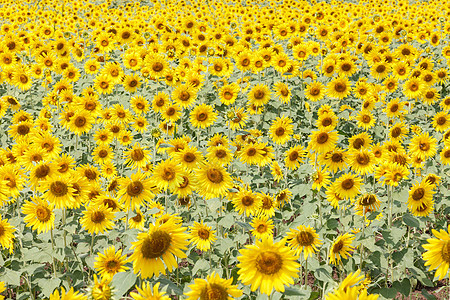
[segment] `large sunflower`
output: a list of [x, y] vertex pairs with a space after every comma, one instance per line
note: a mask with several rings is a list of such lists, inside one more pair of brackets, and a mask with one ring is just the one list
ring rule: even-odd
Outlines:
[[337, 98], [341, 100], [348, 96], [351, 92], [350, 83], [347, 77], [337, 77], [328, 83], [327, 88], [327, 94], [328, 96], [333, 98]]
[[211, 299], [230, 300], [238, 298], [242, 296], [243, 292], [237, 288], [237, 285], [232, 285], [232, 278], [227, 280], [222, 278], [214, 272], [207, 276], [206, 280], [204, 279], [196, 278], [193, 284], [188, 286], [191, 290], [184, 295], [188, 296], [187, 300], [207, 299]]
[[218, 197], [225, 196], [228, 191], [228, 189], [232, 188], [233, 184], [230, 174], [226, 171], [224, 167], [217, 164], [211, 163], [205, 163], [197, 170], [196, 174], [198, 185], [198, 189], [202, 195], [210, 197]]
[[38, 197], [33, 197], [30, 201], [26, 201], [22, 208], [22, 213], [25, 215], [24, 220], [27, 224], [27, 227], [32, 227], [32, 229], [37, 231], [37, 233], [46, 232], [50, 230], [54, 227], [54, 223], [55, 217], [54, 213], [48, 202]]
[[86, 229], [90, 234], [94, 234], [103, 233], [113, 228], [114, 224], [113, 220], [115, 216], [111, 208], [105, 205], [100, 205], [90, 204], [83, 213], [83, 217], [80, 218], [80, 223], [84, 229]]
[[315, 230], [309, 226], [308, 227], [301, 225], [294, 229], [291, 228], [289, 232], [286, 233], [286, 237], [284, 237], [283, 241], [286, 242], [291, 249], [295, 250], [296, 255], [300, 255], [303, 250], [305, 261], [308, 257], [313, 255], [323, 243], [319, 238], [319, 237]]
[[334, 265], [338, 265], [341, 261], [341, 256], [345, 259], [350, 256], [350, 252], [354, 250], [354, 246], [350, 246], [355, 238], [352, 234], [348, 233], [345, 233], [345, 234], [338, 236], [336, 240], [333, 243], [330, 248], [329, 257], [330, 262], [334, 264]]
[[261, 293], [269, 295], [275, 290], [284, 293], [286, 285], [294, 284], [293, 278], [297, 278], [300, 265], [297, 261], [298, 255], [281, 241], [274, 243], [270, 236], [261, 240], [257, 240], [255, 245], [248, 245], [243, 249], [239, 251], [241, 256], [237, 257], [239, 262], [237, 266], [239, 268], [238, 275], [243, 284], [251, 284], [251, 292], [259, 288]]
[[175, 188], [183, 183], [182, 173], [181, 172], [182, 170], [179, 164], [178, 164], [173, 160], [167, 159], [169, 160], [162, 161], [156, 166], [154, 167], [153, 172], [153, 179], [152, 177], [153, 182], [159, 189], [164, 190], [171, 189], [169, 190], [174, 190]]
[[193, 226], [189, 227], [190, 231], [190, 240], [196, 247], [198, 249], [202, 251], [206, 251], [210, 249], [211, 247], [211, 243], [215, 241], [217, 239], [215, 235], [215, 231], [210, 229], [212, 227], [205, 225], [202, 220], [201, 224], [195, 221]]
[[436, 149], [437, 143], [437, 139], [432, 136], [430, 136], [428, 132], [426, 132], [414, 136], [410, 141], [409, 148], [411, 155], [416, 156], [423, 160], [425, 160], [435, 155], [437, 151]]
[[13, 251], [14, 241], [13, 243], [15, 228], [11, 226], [7, 219], [1, 219], [0, 217], [0, 246], [1, 244], [3, 248], [8, 248], [10, 253], [14, 252]]
[[133, 261], [133, 270], [135, 274], [140, 273], [141, 278], [145, 279], [150, 277], [157, 276], [161, 273], [166, 275], [166, 267], [169, 272], [178, 267], [176, 257], [181, 258], [186, 258], [186, 254], [183, 250], [187, 249], [189, 236], [185, 231], [186, 228], [181, 227], [181, 223], [176, 222], [172, 219], [168, 219], [166, 222], [157, 225], [153, 224], [149, 224], [149, 230], [138, 234], [136, 242], [132, 242], [131, 250], [133, 250], [133, 254], [130, 256], [130, 260]]
[[357, 196], [360, 192], [360, 187], [362, 182], [362, 178], [359, 177], [350, 173], [346, 173], [348, 174], [344, 174], [337, 179], [333, 185], [337, 194], [342, 198], [351, 199], [352, 199]]
[[114, 246], [110, 246], [110, 247], [104, 250], [103, 253], [98, 252], [94, 266], [95, 270], [100, 274], [102, 278], [111, 279], [113, 278], [114, 274], [121, 272], [127, 271], [129, 269], [125, 265], [128, 261], [126, 255], [122, 255], [122, 249], [116, 250]]
[[450, 225], [448, 225], [447, 232], [441, 229], [439, 232], [432, 228], [432, 232], [436, 238], [427, 239], [428, 243], [423, 245], [422, 247], [427, 250], [422, 256], [425, 261], [425, 266], [429, 266], [429, 270], [437, 269], [434, 276], [441, 280], [447, 275], [450, 264], [450, 237], [448, 233], [450, 230]]
[[165, 292], [160, 292], [159, 290], [160, 282], [155, 283], [152, 288], [150, 283], [148, 282], [144, 282], [146, 283], [143, 283], [141, 288], [140, 288], [136, 286], [137, 292], [131, 292], [130, 295], [132, 299], [137, 300], [146, 300], [150, 299], [159, 300], [168, 300], [172, 299], [168, 296], [167, 296]]
[[138, 172], [139, 173], [132, 174], [130, 178], [124, 178], [119, 180], [120, 186], [117, 196], [120, 197], [125, 206], [125, 209], [134, 209], [142, 204], [146, 200], [152, 199], [154, 195], [152, 191], [152, 184], [150, 183], [150, 179], [146, 178], [145, 174]]
[[197, 106], [191, 111], [190, 116], [190, 121], [193, 126], [197, 128], [199, 127], [204, 129], [210, 126], [214, 123], [217, 118], [218, 114], [214, 112], [214, 108], [210, 105], [204, 103]]
[[271, 126], [269, 130], [270, 132], [270, 136], [276, 144], [280, 144], [282, 145], [289, 141], [290, 138], [293, 133], [293, 129], [292, 120], [288, 117], [283, 116], [282, 118], [278, 117], [273, 121]]
[[254, 105], [257, 107], [262, 106], [270, 101], [270, 90], [267, 86], [263, 84], [258, 84], [260, 85], [256, 85], [249, 91], [248, 96], [250, 104]]
[[325, 153], [333, 150], [337, 141], [339, 137], [337, 132], [333, 131], [329, 132], [324, 130], [321, 130], [317, 131], [312, 131], [312, 133], [310, 136], [310, 142], [308, 146], [308, 148], [319, 153]]

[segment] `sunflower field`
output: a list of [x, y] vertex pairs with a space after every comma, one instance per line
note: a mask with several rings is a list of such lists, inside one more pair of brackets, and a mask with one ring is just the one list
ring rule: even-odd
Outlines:
[[396, 0], [327, 1], [305, 0], [201, 0], [129, 0], [1, 0], [0, 13], [0, 299], [99, 300], [187, 299], [191, 300], [280, 299], [374, 300], [379, 299], [450, 299], [450, 206], [450, 79], [450, 2], [443, 0], [416, 1]]

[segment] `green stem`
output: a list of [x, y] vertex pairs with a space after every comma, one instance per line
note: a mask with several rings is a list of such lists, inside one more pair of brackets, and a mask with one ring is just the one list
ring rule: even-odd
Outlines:
[[305, 270], [304, 283], [305, 289], [307, 288], [308, 280], [308, 269], [307, 258], [305, 261]]
[[57, 278], [56, 273], [56, 260], [54, 256], [55, 246], [54, 238], [53, 233], [53, 229], [50, 230], [51, 234], [52, 250], [53, 269], [54, 274], [54, 278]]
[[[360, 270], [362, 270], [364, 255], [364, 249], [363, 242], [361, 242], [360, 245], [360, 267], [359, 265]], [[363, 225], [362, 223], [362, 233], [361, 237], [363, 240], [365, 233], [365, 224], [366, 226], [365, 219], [365, 211], [362, 218]]]

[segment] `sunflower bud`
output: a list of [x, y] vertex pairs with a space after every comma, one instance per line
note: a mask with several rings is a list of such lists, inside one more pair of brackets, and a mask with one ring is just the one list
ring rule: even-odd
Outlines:
[[153, 130], [152, 128], [151, 134], [153, 138], [159, 138], [161, 135], [161, 130], [160, 132], [159, 128], [154, 128]]

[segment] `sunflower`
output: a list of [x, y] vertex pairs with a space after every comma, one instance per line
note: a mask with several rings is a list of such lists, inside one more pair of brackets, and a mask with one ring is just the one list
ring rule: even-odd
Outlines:
[[316, 122], [316, 126], [317, 126], [319, 130], [326, 131], [331, 131], [336, 128], [336, 127], [338, 123], [338, 118], [334, 112], [325, 112], [327, 113], [323, 113], [318, 116], [318, 120]]
[[270, 98], [270, 89], [264, 84], [258, 84], [253, 87], [248, 94], [249, 103], [258, 107], [262, 106], [269, 102]]
[[206, 157], [210, 162], [215, 163], [221, 165], [227, 165], [233, 160], [233, 156], [229, 148], [226, 147], [222, 145], [208, 147]]
[[260, 208], [261, 208], [262, 204], [261, 198], [251, 191], [252, 190], [242, 189], [232, 197], [231, 201], [236, 211], [240, 214], [245, 214], [247, 217], [251, 215], [255, 215]]
[[435, 192], [433, 190], [433, 185], [425, 181], [420, 182], [416, 182], [411, 188], [409, 192], [408, 203], [408, 208], [414, 215], [421, 210], [424, 206], [428, 207], [432, 206], [433, 202], [433, 196]]
[[111, 94], [113, 91], [114, 87], [114, 83], [110, 78], [109, 76], [104, 74], [99, 74], [94, 80], [94, 86], [99, 93], [102, 94]]
[[131, 178], [123, 178], [119, 180], [119, 190], [116, 195], [121, 198], [121, 202], [124, 203], [126, 209], [134, 209], [140, 206], [145, 201], [154, 198], [153, 187], [150, 181], [150, 179], [146, 178], [144, 173], [139, 172], [137, 173], [131, 174]]
[[362, 184], [362, 178], [359, 177], [350, 173], [348, 173], [341, 176], [334, 182], [333, 187], [334, 187], [337, 194], [342, 198], [348, 199], [352, 199], [357, 196], [360, 192], [361, 182]]
[[312, 131], [312, 133], [310, 136], [310, 141], [308, 147], [308, 149], [312, 149], [314, 151], [319, 153], [319, 154], [328, 152], [334, 149], [335, 145], [338, 140], [339, 137], [337, 132], [333, 131], [329, 132], [324, 130], [321, 130], [317, 131]]
[[197, 97], [197, 93], [196, 89], [194, 89], [193, 85], [183, 84], [178, 86], [173, 90], [172, 95], [172, 99], [183, 108], [188, 108], [195, 103]]
[[76, 293], [73, 288], [72, 286], [66, 293], [66, 291], [63, 286], [62, 288], [61, 286], [61, 295], [58, 289], [55, 289], [53, 293], [50, 295], [49, 300], [69, 300], [67, 299], [74, 300], [88, 300], [87, 296], [83, 294], [81, 294], [77, 291]]
[[83, 217], [80, 218], [80, 223], [90, 234], [94, 234], [103, 233], [113, 228], [114, 224], [113, 220], [115, 216], [111, 208], [105, 205], [96, 205], [90, 204], [83, 213]]
[[171, 103], [167, 105], [167, 107], [161, 113], [163, 119], [167, 122], [171, 121], [170, 122], [174, 123], [179, 120], [182, 115], [182, 108], [176, 103]]
[[260, 210], [256, 213], [259, 215], [264, 215], [270, 218], [274, 216], [275, 215], [275, 211], [278, 207], [278, 204], [274, 197], [269, 194], [261, 193], [259, 193], [258, 196], [260, 198], [261, 204]]
[[306, 153], [303, 146], [299, 145], [292, 147], [288, 150], [285, 153], [285, 158], [284, 162], [286, 167], [291, 170], [295, 170], [299, 167], [302, 162], [303, 164], [303, 159], [301, 158], [305, 157]]
[[444, 165], [449, 165], [450, 163], [450, 146], [445, 146], [440, 153], [441, 164], [442, 163]]
[[73, 181], [66, 176], [60, 177], [52, 177], [43, 182], [40, 187], [39, 186], [40, 191], [44, 193], [43, 198], [51, 203], [56, 209], [67, 208], [73, 208], [76, 204], [74, 196], [76, 190], [71, 186]]
[[125, 90], [131, 93], [132, 93], [136, 92], [138, 88], [142, 85], [141, 78], [140, 79], [139, 75], [126, 75], [122, 83], [123, 86]]
[[353, 150], [359, 150], [363, 147], [368, 148], [370, 148], [371, 142], [372, 144], [372, 139], [367, 132], [362, 132], [362, 133], [352, 136], [349, 140], [349, 150], [355, 149]]
[[416, 156], [424, 160], [434, 156], [436, 154], [437, 150], [436, 151], [437, 142], [436, 138], [430, 136], [428, 132], [425, 133], [417, 134], [411, 139], [409, 146], [409, 150], [412, 156]]
[[409, 170], [407, 165], [402, 165], [398, 163], [394, 162], [391, 163], [388, 163], [384, 165], [384, 170], [385, 172], [383, 176], [385, 177], [383, 184], [386, 184], [392, 186], [398, 186], [401, 179], [407, 179], [409, 174]]
[[170, 300], [170, 297], [167, 296], [165, 292], [160, 292], [159, 290], [160, 282], [155, 283], [152, 288], [149, 282], [144, 282], [146, 283], [143, 283], [141, 288], [140, 288], [136, 286], [137, 293], [135, 292], [131, 292], [130, 295], [132, 299], [137, 300], [146, 300], [150, 299], [159, 300]]
[[424, 93], [426, 87], [423, 81], [417, 78], [413, 77], [405, 81], [405, 82], [403, 86], [403, 93], [407, 98], [412, 99], [421, 97]]
[[448, 233], [450, 230], [450, 224], [447, 229], [447, 232], [441, 229], [439, 232], [432, 228], [432, 233], [436, 238], [427, 239], [427, 243], [422, 246], [426, 251], [421, 255], [425, 261], [425, 266], [429, 266], [429, 271], [437, 269], [434, 276], [441, 280], [447, 275], [450, 263], [450, 237]]
[[190, 231], [189, 233], [190, 237], [190, 242], [194, 244], [196, 248], [204, 252], [210, 250], [211, 246], [212, 243], [217, 239], [215, 235], [215, 231], [210, 229], [212, 228], [211, 227], [206, 225], [201, 222], [202, 223], [194, 222], [193, 226], [189, 227]]
[[450, 116], [449, 116], [447, 111], [442, 111], [440, 112], [439, 112], [434, 115], [432, 124], [436, 131], [441, 132], [443, 132], [447, 130], [447, 129], [450, 125]]
[[350, 83], [347, 77], [337, 77], [329, 82], [327, 86], [327, 94], [328, 96], [333, 98], [337, 98], [341, 100], [348, 96], [351, 92]]
[[276, 160], [275, 159], [272, 163], [271, 169], [271, 173], [273, 177], [273, 179], [277, 182], [278, 182], [283, 179], [283, 171]]
[[3, 248], [7, 248], [9, 249], [9, 253], [12, 254], [13, 253], [14, 239], [14, 233], [16, 229], [12, 226], [9, 224], [8, 219], [1, 219], [0, 217], [0, 244]]
[[69, 125], [69, 130], [77, 135], [81, 135], [90, 131], [95, 121], [91, 113], [84, 110], [82, 110], [75, 112], [75, 113], [71, 118], [68, 125]]
[[277, 95], [282, 103], [289, 103], [292, 93], [287, 84], [280, 81], [279, 81], [274, 84], [274, 86], [276, 95]]
[[53, 229], [54, 225], [55, 216], [52, 207], [48, 203], [41, 198], [37, 197], [32, 197], [30, 201], [25, 201], [22, 207], [22, 213], [25, 215], [24, 220], [27, 224], [27, 227], [32, 227], [32, 229], [37, 231], [37, 233], [47, 232], [52, 229]]
[[[218, 274], [214, 272], [207, 276], [206, 280], [204, 279], [197, 278], [194, 280], [194, 284], [189, 285], [190, 291], [184, 294], [188, 296], [187, 300], [210, 299], [230, 300], [238, 298], [242, 296], [243, 292], [237, 288], [237, 285], [232, 285], [232, 279], [222, 279]], [[144, 300], [143, 298], [138, 300]]]
[[331, 177], [329, 172], [325, 170], [323, 170], [319, 167], [318, 167], [311, 177], [313, 182], [311, 188], [318, 191], [323, 187], [328, 186], [330, 183], [330, 179]]
[[325, 87], [322, 82], [318, 81], [314, 81], [306, 86], [305, 92], [305, 96], [307, 100], [314, 101], [318, 101], [322, 99], [325, 95]]
[[220, 99], [221, 102], [226, 105], [230, 105], [234, 103], [236, 100], [238, 96], [240, 89], [239, 85], [236, 83], [230, 83], [232, 84], [227, 84], [221, 87], [219, 91], [219, 95]]
[[295, 255], [300, 255], [303, 250], [305, 260], [307, 260], [309, 256], [313, 255], [323, 243], [320, 239], [314, 228], [303, 226], [305, 225], [301, 225], [294, 229], [291, 228], [289, 232], [286, 233], [286, 237], [283, 238], [283, 240], [291, 249], [295, 251]]
[[361, 110], [359, 114], [356, 117], [357, 122], [357, 126], [362, 128], [367, 131], [375, 125], [375, 119], [373, 115], [370, 111], [365, 110]]
[[112, 279], [114, 274], [127, 271], [129, 268], [124, 265], [128, 262], [127, 256], [122, 254], [122, 249], [118, 249], [116, 253], [115, 246], [111, 246], [105, 249], [102, 253], [98, 252], [94, 262], [94, 266], [95, 270], [99, 273], [101, 277], [109, 280]]
[[224, 167], [214, 163], [203, 163], [200, 167], [195, 174], [198, 185], [198, 189], [202, 194], [211, 198], [216, 197], [221, 197], [227, 195], [228, 189], [232, 188], [233, 184], [230, 174], [224, 169]]
[[346, 233], [337, 237], [335, 241], [333, 243], [330, 248], [329, 257], [329, 261], [335, 265], [336, 265], [340, 264], [342, 256], [345, 259], [350, 256], [350, 252], [354, 250], [354, 246], [350, 246], [355, 238], [352, 234], [348, 233]]
[[357, 215], [364, 216], [369, 212], [377, 211], [380, 207], [381, 202], [380, 201], [375, 194], [371, 194], [367, 193], [359, 197], [355, 203], [355, 210]]
[[133, 169], [140, 168], [144, 168], [150, 161], [150, 150], [147, 150], [146, 147], [142, 147], [139, 143], [135, 143], [132, 148], [128, 149], [124, 151], [124, 155], [126, 159], [125, 163]]
[[128, 221], [130, 229], [131, 228], [138, 229], [139, 231], [143, 231], [144, 230], [145, 222], [146, 220], [144, 214], [139, 210], [141, 209], [136, 208], [134, 212], [134, 216], [129, 218]]
[[361, 148], [358, 150], [353, 150], [350, 156], [350, 164], [353, 170], [358, 174], [362, 175], [366, 175], [373, 172], [374, 168], [375, 162], [374, 154], [369, 149], [365, 148]]
[[192, 146], [187, 146], [177, 152], [174, 152], [170, 154], [173, 159], [183, 167], [189, 170], [192, 170], [196, 168], [198, 164], [202, 162], [204, 158], [202, 154], [196, 147]]
[[239, 278], [243, 284], [251, 284], [251, 292], [259, 288], [262, 294], [270, 295], [274, 288], [279, 292], [284, 292], [286, 285], [294, 284], [293, 278], [297, 278], [300, 265], [297, 261], [298, 255], [281, 241], [274, 243], [272, 237], [262, 238], [262, 241], [257, 240], [255, 245], [247, 245], [239, 251], [241, 256], [237, 257], [239, 262], [237, 266], [239, 268], [238, 272]]
[[112, 161], [114, 157], [114, 153], [111, 147], [104, 145], [100, 145], [93, 149], [92, 155], [93, 161], [98, 164], [102, 165], [104, 164]]
[[292, 120], [288, 117], [283, 116], [282, 118], [278, 117], [273, 121], [271, 126], [269, 130], [270, 132], [270, 136], [276, 144], [280, 144], [282, 145], [289, 141], [290, 138], [293, 133], [293, 129]]
[[147, 67], [149, 71], [149, 75], [154, 78], [158, 79], [165, 76], [169, 71], [170, 67], [166, 59], [161, 55], [147, 55], [144, 61], [145, 66]]
[[214, 108], [210, 105], [204, 103], [197, 106], [191, 111], [190, 116], [190, 121], [193, 126], [197, 128], [199, 127], [203, 129], [204, 129], [210, 126], [216, 121], [218, 115], [215, 111], [214, 113]]
[[349, 160], [348, 155], [346, 151], [338, 147], [336, 147], [331, 151], [324, 153], [319, 156], [319, 161], [327, 166], [328, 169], [332, 172], [336, 172], [340, 170], [345, 169]]
[[250, 224], [253, 228], [253, 230], [251, 230], [253, 236], [254, 236], [258, 239], [262, 239], [269, 236], [273, 236], [273, 227], [274, 229], [273, 221], [266, 215], [261, 214], [253, 218], [253, 219], [250, 223]]
[[171, 189], [169, 190], [174, 190], [175, 188], [183, 183], [182, 170], [179, 164], [177, 164], [174, 160], [168, 159], [169, 160], [162, 161], [156, 166], [154, 167], [152, 181], [159, 189], [164, 190]]
[[133, 271], [135, 274], [140, 273], [140, 277], [144, 279], [159, 275], [161, 273], [166, 275], [166, 267], [169, 272], [178, 267], [178, 263], [176, 262], [176, 258], [186, 258], [186, 254], [183, 250], [187, 250], [189, 236], [185, 231], [186, 228], [182, 227], [180, 223], [174, 221], [174, 219], [169, 219], [165, 222], [160, 224], [150, 224], [148, 232], [143, 232], [138, 234], [136, 242], [132, 242], [131, 250], [134, 250], [129, 260], [133, 262]]

